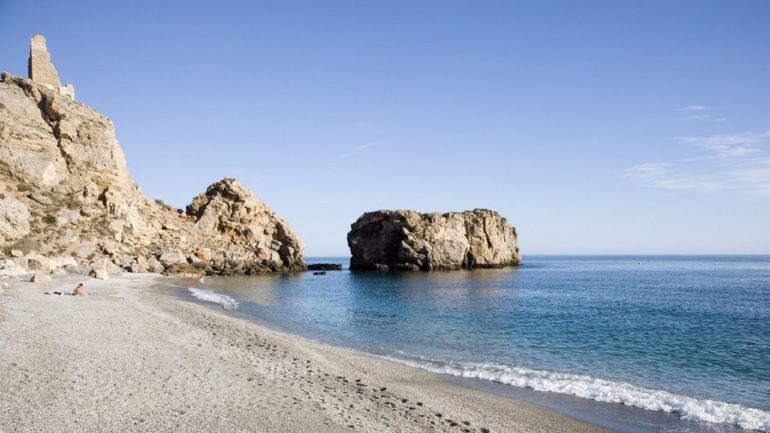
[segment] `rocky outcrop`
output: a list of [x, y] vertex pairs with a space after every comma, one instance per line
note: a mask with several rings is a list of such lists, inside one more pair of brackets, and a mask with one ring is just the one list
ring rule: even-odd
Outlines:
[[0, 198], [0, 241], [8, 242], [23, 238], [30, 232], [30, 221], [31, 216], [26, 206], [21, 202], [9, 196], [3, 194]]
[[[300, 241], [287, 224], [241, 184], [232, 179], [225, 179], [210, 186], [207, 191], [194, 199], [185, 212], [145, 197], [128, 172], [123, 152], [116, 138], [114, 125], [108, 118], [52, 87], [23, 78], [3, 74], [0, 84], [0, 276], [18, 274], [20, 268], [28, 270], [38, 257], [48, 258], [50, 264], [85, 273], [95, 270], [113, 275], [122, 271], [141, 272], [170, 272], [227, 274], [301, 270], [305, 268]], [[20, 250], [21, 256], [7, 257], [12, 250]]]
[[[226, 253], [210, 257], [210, 261], [215, 268], [223, 270], [227, 273], [251, 273], [275, 270], [301, 270], [306, 267], [301, 253], [302, 246], [298, 238], [284, 220], [279, 217], [266, 205], [235, 179], [227, 178], [208, 187], [206, 192], [196, 197], [186, 208], [186, 212], [195, 223], [195, 229], [201, 237], [209, 237], [216, 240], [209, 248]], [[205, 255], [211, 256], [211, 252], [199, 252]]]
[[425, 214], [406, 210], [369, 212], [364, 214], [352, 225], [347, 237], [352, 256], [350, 270], [448, 270], [466, 268], [486, 268], [520, 265], [520, 257], [516, 230], [496, 212], [483, 209], [477, 209], [473, 211]]

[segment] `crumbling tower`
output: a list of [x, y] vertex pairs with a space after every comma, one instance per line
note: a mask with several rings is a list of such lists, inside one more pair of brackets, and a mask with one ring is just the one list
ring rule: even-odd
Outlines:
[[28, 73], [31, 80], [59, 93], [70, 96], [74, 99], [75, 95], [74, 86], [71, 84], [61, 85], [57, 71], [50, 61], [50, 55], [47, 49], [46, 40], [44, 36], [40, 35], [36, 35], [30, 39], [30, 54], [28, 66]]

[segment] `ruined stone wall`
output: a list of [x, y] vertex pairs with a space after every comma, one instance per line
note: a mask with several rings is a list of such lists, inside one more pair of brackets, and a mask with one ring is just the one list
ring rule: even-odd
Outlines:
[[75, 92], [74, 85], [73, 85], [69, 83], [68, 84], [60, 86], [59, 91], [60, 94], [69, 96], [73, 99], [75, 99]]
[[61, 86], [58, 74], [55, 68], [50, 61], [50, 55], [47, 49], [46, 40], [44, 36], [40, 35], [35, 35], [30, 42], [29, 73], [29, 78], [35, 82], [43, 85], [52, 90], [59, 91]]
[[30, 41], [30, 55], [28, 65], [28, 75], [31, 80], [61, 94], [69, 96], [74, 99], [75, 97], [75, 90], [72, 84], [61, 85], [57, 71], [51, 62], [51, 57], [48, 51], [45, 37], [41, 35], [35, 35]]

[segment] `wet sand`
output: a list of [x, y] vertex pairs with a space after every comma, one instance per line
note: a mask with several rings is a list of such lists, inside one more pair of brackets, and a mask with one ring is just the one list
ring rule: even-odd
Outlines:
[[[424, 432], [604, 432], [609, 431], [524, 402], [454, 385], [426, 372], [386, 360], [305, 340], [228, 315], [222, 310], [179, 300], [156, 288], [170, 280], [150, 275], [132, 275], [101, 281], [75, 276], [56, 277], [52, 283], [40, 284], [10, 281], [0, 299], [0, 432], [210, 431], [215, 432]], [[80, 280], [85, 282], [88, 297], [45, 295], [53, 290], [70, 292]]]

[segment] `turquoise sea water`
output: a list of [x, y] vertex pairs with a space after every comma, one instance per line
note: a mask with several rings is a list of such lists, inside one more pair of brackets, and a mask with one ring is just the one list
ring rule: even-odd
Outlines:
[[[526, 257], [522, 268], [428, 273], [354, 273], [339, 270], [320, 277], [309, 273], [227, 278], [211, 277], [180, 290], [180, 294], [195, 300], [214, 302], [235, 313], [289, 332], [383, 356], [480, 385], [488, 383], [493, 392], [531, 390], [531, 399], [552, 406], [562, 406], [570, 414], [591, 413], [590, 419], [628, 431], [729, 431], [740, 428], [770, 431], [770, 257]], [[597, 403], [590, 409], [580, 409], [585, 402]], [[347, 264], [347, 259], [319, 259]]]

